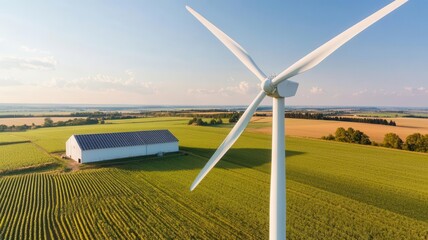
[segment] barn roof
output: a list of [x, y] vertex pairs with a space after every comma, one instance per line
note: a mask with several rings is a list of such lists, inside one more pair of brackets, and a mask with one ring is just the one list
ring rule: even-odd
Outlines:
[[166, 130], [150, 130], [148, 131], [126, 132], [111, 133], [91, 134], [74, 135], [75, 139], [82, 150], [90, 150], [110, 148], [115, 148], [132, 146], [152, 144], [174, 142], [178, 142], [178, 140], [170, 131]]

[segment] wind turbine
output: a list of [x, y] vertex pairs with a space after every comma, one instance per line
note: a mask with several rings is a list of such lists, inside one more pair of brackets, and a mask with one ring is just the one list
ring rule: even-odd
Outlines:
[[317, 65], [336, 50], [358, 34], [370, 26], [408, 1], [409, 0], [396, 0], [337, 36], [307, 55], [295, 63], [275, 77], [267, 77], [255, 63], [247, 52], [236, 42], [202, 16], [187, 5], [186, 9], [210, 31], [262, 82], [260, 92], [249, 106], [236, 124], [193, 182], [190, 189], [193, 190], [230, 148], [242, 133], [264, 97], [268, 96], [273, 98], [272, 139], [271, 172], [270, 195], [270, 206], [269, 239], [285, 239], [286, 235], [286, 194], [285, 159], [284, 98], [294, 96], [298, 88], [298, 83], [288, 80], [292, 77], [311, 69]]

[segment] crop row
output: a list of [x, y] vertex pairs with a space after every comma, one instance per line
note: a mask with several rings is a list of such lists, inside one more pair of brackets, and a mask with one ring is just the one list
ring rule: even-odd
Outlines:
[[[171, 238], [186, 238], [199, 237], [212, 239], [229, 237], [234, 238], [241, 236], [252, 237], [240, 228], [239, 224], [235, 226], [225, 214], [218, 216], [210, 212], [209, 208], [203, 209], [198, 203], [205, 200], [192, 197], [186, 185], [180, 198], [175, 196], [179, 191], [173, 192], [163, 189], [160, 182], [156, 181], [157, 176], [145, 176], [123, 169], [83, 170], [77, 173], [59, 174], [44, 173], [5, 177], [0, 178], [0, 239], [9, 239], [124, 239], [144, 238], [148, 239]], [[221, 211], [218, 205], [216, 211]]]
[[289, 237], [293, 239], [400, 239], [424, 239], [428, 238], [428, 223], [423, 221], [418, 221], [414, 219], [357, 201], [326, 191], [293, 181], [288, 181], [287, 197], [288, 223]]
[[[256, 169], [250, 169], [233, 165], [227, 162], [225, 166], [214, 169], [194, 192], [189, 191], [190, 184], [199, 169], [201, 159], [194, 156], [184, 156], [172, 158], [155, 159], [108, 168], [98, 169], [91, 169], [68, 173], [43, 173], [0, 177], [0, 239], [164, 239], [168, 238], [185, 239], [197, 238], [208, 239], [266, 239], [268, 231], [268, 208], [269, 174]], [[428, 237], [428, 223], [342, 196], [310, 185], [287, 180], [287, 233], [289, 239], [367, 239], [371, 238], [392, 239], [424, 239]]]

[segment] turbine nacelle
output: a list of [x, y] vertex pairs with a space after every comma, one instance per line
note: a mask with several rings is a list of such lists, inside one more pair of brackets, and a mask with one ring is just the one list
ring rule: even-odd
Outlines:
[[261, 85], [262, 90], [269, 96], [271, 97], [278, 98], [283, 98], [292, 97], [296, 94], [299, 84], [296, 82], [288, 80], [285, 80], [276, 85], [272, 84], [272, 79], [270, 78], [266, 78]]

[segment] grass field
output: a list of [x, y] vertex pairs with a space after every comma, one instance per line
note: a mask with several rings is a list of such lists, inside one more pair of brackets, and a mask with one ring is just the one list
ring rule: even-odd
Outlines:
[[7, 170], [11, 170], [19, 168], [26, 167], [34, 165], [43, 164], [49, 163], [54, 161], [54, 158], [47, 154], [42, 151], [32, 144], [30, 143], [18, 143], [16, 144], [0, 145], [0, 172]]
[[[33, 142], [19, 145], [40, 146], [50, 152], [64, 151], [65, 142], [70, 135], [76, 133], [125, 131], [151, 129], [170, 129], [180, 141], [180, 148], [189, 154], [174, 154], [163, 157], [145, 157], [140, 160], [118, 165], [102, 166], [92, 165], [77, 171], [67, 172], [60, 170], [0, 176], [0, 208], [0, 239], [46, 238], [99, 239], [268, 239], [268, 217], [270, 166], [270, 135], [255, 132], [261, 125], [251, 124], [252, 131], [246, 131], [230, 151], [194, 192], [189, 191], [190, 185], [202, 167], [229, 131], [228, 127], [200, 127], [187, 125], [188, 118], [149, 118], [114, 121], [104, 125], [80, 126], [39, 129], [15, 134]], [[367, 146], [292, 137], [287, 137], [287, 239], [428, 239], [428, 155]]]
[[0, 145], [9, 143], [13, 143], [18, 142], [27, 141], [27, 139], [23, 137], [17, 136], [13, 134], [5, 133], [0, 133]]

